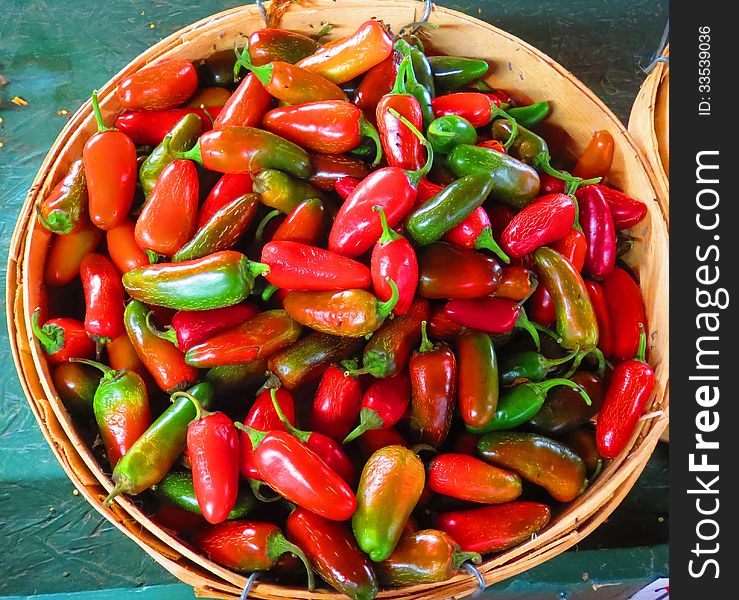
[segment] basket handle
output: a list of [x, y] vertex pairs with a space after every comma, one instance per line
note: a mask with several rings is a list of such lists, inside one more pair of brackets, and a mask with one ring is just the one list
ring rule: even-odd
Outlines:
[[[256, 571], [251, 573], [248, 578], [239, 598], [239, 600], [247, 600], [252, 587], [255, 582], [259, 577], [263, 573], [260, 571]], [[261, 0], [258, 0], [258, 3], [261, 3]]]

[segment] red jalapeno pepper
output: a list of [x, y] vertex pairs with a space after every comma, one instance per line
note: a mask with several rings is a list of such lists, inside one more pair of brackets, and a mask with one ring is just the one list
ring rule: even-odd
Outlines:
[[428, 482], [430, 489], [436, 493], [471, 502], [486, 504], [500, 504], [515, 500], [521, 495], [522, 489], [521, 477], [514, 473], [489, 464], [477, 458], [463, 454], [440, 454], [433, 459], [428, 470]]
[[[599, 184], [592, 184], [592, 186], [598, 189], [602, 194], [608, 204], [614, 224], [614, 227], [618, 230], [627, 229], [633, 227], [643, 220], [647, 212], [647, 205], [644, 203], [629, 196], [618, 190]], [[583, 189], [591, 187], [585, 185]]]
[[462, 419], [467, 426], [476, 428], [483, 427], [492, 420], [498, 403], [499, 391], [499, 377], [497, 356], [491, 338], [483, 332], [470, 331], [464, 333], [457, 338], [456, 349], [459, 365], [458, 401]]
[[525, 267], [517, 266], [507, 266], [502, 268], [498, 287], [493, 291], [492, 296], [498, 298], [505, 298], [519, 302], [524, 302], [530, 298], [537, 288], [538, 282], [534, 273]]
[[212, 217], [216, 213], [222, 208], [238, 198], [243, 196], [252, 192], [252, 187], [253, 181], [250, 175], [246, 173], [237, 173], [233, 174], [224, 174], [219, 180], [209, 193], [199, 210], [197, 222], [197, 229], [202, 228]]
[[481, 298], [449, 301], [444, 308], [444, 313], [446, 317], [464, 327], [481, 331], [490, 334], [501, 334], [510, 332], [515, 328], [522, 328], [532, 337], [538, 349], [540, 342], [539, 336], [536, 328], [529, 320], [526, 313], [521, 305], [511, 300], [500, 298], [487, 297]]
[[376, 109], [381, 98], [392, 90], [403, 56], [400, 52], [394, 51], [385, 60], [371, 68], [364, 76], [354, 95], [353, 102], [373, 121], [376, 117]]
[[478, 207], [458, 225], [447, 232], [444, 236], [443, 240], [455, 245], [466, 248], [480, 250], [486, 249], [492, 252], [505, 262], [510, 262], [509, 258], [503, 251], [493, 237], [490, 220], [487, 213], [483, 207]]
[[392, 281], [397, 285], [399, 298], [393, 310], [395, 315], [401, 315], [407, 312], [414, 298], [418, 281], [418, 264], [415, 252], [409, 241], [404, 237], [389, 228], [384, 212], [381, 207], [377, 207], [382, 226], [383, 233], [373, 249], [371, 257], [371, 273], [373, 288], [378, 299], [382, 301], [387, 301], [393, 296], [393, 290], [388, 281]]
[[106, 351], [109, 366], [117, 371], [128, 370], [136, 373], [143, 379], [150, 394], [157, 392], [157, 386], [147, 368], [139, 358], [133, 345], [126, 332], [124, 334], [106, 344]]
[[635, 358], [619, 363], [612, 372], [607, 389], [605, 399], [597, 418], [596, 435], [598, 450], [601, 456], [606, 459], [616, 458], [626, 447], [634, 432], [646, 405], [651, 396], [655, 386], [655, 371], [645, 360], [646, 346], [646, 334], [642, 324], [638, 349]]
[[40, 345], [46, 354], [49, 361], [53, 364], [65, 363], [72, 358], [92, 358], [95, 353], [95, 344], [88, 335], [83, 323], [75, 319], [69, 318], [56, 318], [48, 320], [43, 326], [39, 326], [39, 316], [41, 309], [37, 307], [32, 316], [32, 326], [33, 332]]
[[287, 241], [305, 244], [309, 246], [316, 246], [323, 242], [326, 235], [326, 215], [327, 211], [323, 201], [317, 198], [312, 198], [301, 202], [284, 218], [271, 237], [271, 242], [280, 242]]
[[369, 288], [371, 281], [370, 269], [359, 262], [327, 250], [291, 241], [280, 241], [267, 243], [262, 250], [261, 261], [269, 266], [269, 273], [264, 276], [270, 283], [280, 288], [292, 290], [340, 290]]
[[162, 172], [158, 178], [155, 186], [136, 223], [135, 232], [136, 241], [142, 249], [166, 256], [173, 256], [195, 233], [199, 199], [198, 201], [199, 180], [196, 167], [190, 160], [173, 160]]
[[433, 99], [432, 108], [436, 118], [449, 115], [454, 115], [462, 117], [468, 121], [476, 128], [482, 127], [488, 124], [499, 113], [495, 110], [500, 107], [500, 100], [496, 97], [491, 97], [485, 94], [476, 92], [459, 92], [440, 96]]
[[494, 238], [498, 240], [514, 217], [516, 213], [514, 211], [511, 207], [500, 203], [495, 203], [491, 205], [488, 203], [486, 209], [490, 218], [491, 224], [491, 228]]
[[106, 244], [111, 259], [121, 275], [131, 270], [148, 265], [150, 261], [147, 255], [138, 245], [135, 238], [135, 227], [133, 223], [127, 219], [120, 225], [107, 231], [106, 236]]
[[425, 177], [418, 180], [418, 186], [416, 203], [413, 208], [416, 208], [445, 188], [442, 186], [429, 181]]
[[371, 429], [364, 432], [357, 440], [360, 453], [365, 461], [378, 450], [390, 446], [399, 446], [408, 448], [411, 446], [396, 429], [391, 427], [384, 429]]
[[564, 180], [546, 173], [539, 173], [540, 181], [540, 188], [539, 192], [542, 196], [566, 192], [566, 183]]
[[616, 267], [611, 274], [602, 283], [608, 309], [613, 324], [613, 357], [619, 361], [628, 360], [637, 354], [640, 342], [640, 324], [646, 328], [647, 324], [643, 301], [639, 287], [633, 278], [622, 268]]
[[432, 338], [447, 341], [453, 341], [467, 329], [464, 326], [451, 319], [446, 313], [444, 305], [432, 307], [431, 315], [428, 324], [428, 330]]
[[225, 126], [259, 127], [264, 116], [269, 109], [271, 102], [271, 96], [254, 73], [249, 73], [240, 83], [238, 87], [225, 103], [213, 123], [213, 129], [219, 129]]
[[545, 327], [550, 327], [555, 323], [556, 317], [556, 310], [551, 296], [545, 285], [540, 281], [531, 295], [526, 304], [528, 313], [533, 321]]
[[[311, 151], [328, 154], [343, 154], [357, 148], [364, 137], [369, 137], [376, 145], [376, 154], [373, 164], [377, 165], [382, 157], [382, 150], [378, 133], [374, 126], [364, 118], [362, 111], [351, 103], [341, 100], [326, 100], [285, 107], [279, 107], [270, 111], [264, 116], [263, 123], [264, 128]], [[331, 115], [331, 119], [326, 119], [326, 115]]]
[[572, 174], [583, 179], [588, 179], [607, 176], [610, 170], [613, 157], [614, 147], [614, 142], [613, 138], [609, 132], [604, 130], [596, 131], [588, 145], [583, 152], [573, 170]]
[[603, 194], [594, 186], [588, 186], [576, 192], [579, 210], [579, 222], [586, 240], [587, 247], [584, 264], [584, 272], [591, 277], [602, 279], [610, 274], [615, 266], [616, 254], [616, 234], [610, 210]]
[[335, 181], [334, 188], [336, 192], [342, 200], [346, 200], [351, 195], [361, 182], [360, 180], [353, 177], [342, 177]]
[[331, 365], [324, 372], [314, 397], [309, 420], [310, 427], [315, 431], [339, 441], [343, 440], [349, 433], [360, 412], [362, 397], [362, 388], [359, 379], [347, 374], [347, 370], [337, 365]]
[[98, 130], [85, 144], [82, 155], [89, 199], [88, 208], [91, 220], [98, 228], [106, 230], [117, 226], [125, 220], [132, 205], [136, 188], [138, 169], [136, 150], [132, 141], [123, 133], [114, 129], [107, 128], [104, 124], [98, 101], [96, 92], [92, 93], [92, 103]]
[[85, 299], [85, 329], [100, 349], [102, 343], [117, 338], [125, 332], [123, 315], [124, 309], [124, 292], [119, 273], [111, 261], [105, 256], [93, 253], [86, 256], [81, 263], [80, 273]]
[[311, 161], [313, 168], [313, 172], [308, 181], [315, 187], [325, 191], [333, 191], [335, 183], [339, 178], [350, 177], [360, 180], [364, 179], [368, 174], [369, 170], [365, 162], [357, 158], [347, 155], [311, 154]]
[[[475, 144], [480, 147], [489, 149], [497, 151], [501, 153], [506, 154], [506, 149], [502, 142], [498, 140], [490, 139], [492, 140], [485, 140]], [[564, 191], [564, 186], [561, 190]]]
[[78, 159], [71, 164], [66, 174], [52, 189], [47, 195], [36, 203], [36, 211], [39, 222], [47, 229], [53, 233], [65, 235], [76, 229], [86, 215], [87, 211], [88, 196], [82, 160]]
[[597, 347], [602, 351], [606, 359], [610, 358], [613, 354], [614, 340], [615, 333], [604, 290], [600, 283], [590, 280], [586, 280], [585, 283], [598, 324], [599, 336]]
[[411, 356], [409, 364], [409, 373], [411, 384], [411, 407], [410, 428], [422, 442], [438, 447], [445, 441], [450, 429], [455, 406], [457, 378], [457, 365], [454, 353], [446, 344], [434, 345], [428, 338], [426, 330], [427, 323], [422, 322], [422, 340], [419, 349]]
[[198, 86], [198, 75], [194, 66], [190, 61], [174, 58], [163, 60], [139, 70], [123, 79], [117, 88], [116, 93], [122, 107], [131, 110], [151, 110], [172, 108], [186, 102], [195, 92]]
[[435, 299], [448, 298], [462, 299], [486, 296], [494, 292], [500, 281], [501, 267], [497, 260], [483, 253], [440, 242], [422, 248], [418, 256], [419, 267], [418, 294], [423, 297]]
[[116, 128], [129, 137], [131, 141], [138, 145], [155, 146], [159, 145], [178, 123], [187, 115], [194, 114], [199, 118], [199, 127], [195, 127], [196, 136], [212, 129], [212, 122], [210, 117], [216, 117], [222, 109], [216, 106], [208, 106], [207, 113], [200, 107], [180, 108], [174, 108], [165, 110], [124, 112], [116, 118]]
[[47, 255], [44, 272], [44, 283], [51, 287], [57, 287], [65, 285], [72, 281], [79, 275], [80, 265], [84, 257], [91, 252], [99, 245], [103, 232], [94, 225], [85, 217], [76, 230], [64, 235], [53, 236]]
[[[584, 233], [577, 229], [573, 228], [566, 236], [552, 243], [550, 247], [566, 258], [578, 272], [582, 271], [586, 261], [586, 257], [590, 252]], [[585, 229], [584, 218], [581, 216], [581, 223], [584, 231]]]
[[362, 398], [360, 412], [360, 424], [344, 439], [343, 444], [351, 442], [368, 431], [378, 429], [387, 429], [396, 424], [405, 414], [410, 401], [411, 390], [410, 381], [405, 373], [401, 373], [397, 375], [376, 381], [369, 387]]
[[512, 258], [519, 258], [531, 252], [539, 247], [564, 238], [570, 231], [575, 223], [576, 213], [576, 207], [572, 198], [564, 194], [556, 194], [539, 198], [521, 210], [510, 222], [500, 238], [500, 243]]
[[357, 507], [357, 502], [353, 492], [346, 482], [334, 471], [314, 452], [289, 433], [282, 431], [274, 431], [265, 433], [246, 428], [254, 448], [254, 464], [263, 481], [289, 501], [320, 516], [335, 521], [345, 521], [353, 515]]

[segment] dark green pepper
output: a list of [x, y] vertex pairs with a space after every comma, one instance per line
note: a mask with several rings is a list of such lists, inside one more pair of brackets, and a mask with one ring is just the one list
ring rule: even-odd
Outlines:
[[254, 178], [253, 185], [253, 191], [260, 195], [261, 204], [288, 214], [302, 202], [309, 199], [325, 199], [324, 194], [313, 186], [306, 182], [295, 178], [280, 171], [272, 169], [261, 170]]
[[598, 412], [603, 403], [605, 391], [604, 381], [597, 374], [587, 371], [578, 371], [570, 379], [586, 391], [591, 399], [592, 405], [585, 404], [579, 394], [570, 388], [562, 387], [556, 388], [550, 391], [540, 411], [529, 420], [528, 425], [540, 432], [551, 435], [559, 435], [572, 430], [586, 422]]
[[401, 39], [394, 46], [405, 56], [411, 57], [411, 67], [406, 71], [405, 86], [405, 91], [418, 101], [422, 112], [424, 128], [427, 128], [434, 118], [432, 107], [432, 99], [435, 93], [429, 60], [419, 48]]
[[[436, 95], [432, 68], [428, 57], [426, 56], [423, 44], [418, 36], [411, 34], [398, 40], [395, 44], [395, 48], [405, 55], [410, 55], [416, 80], [422, 85], [429, 90], [431, 97]], [[408, 44], [410, 50], [408, 52], [404, 44]]]
[[501, 364], [500, 377], [503, 384], [512, 384], [520, 380], [526, 380], [534, 382], [542, 381], [552, 369], [573, 359], [578, 352], [577, 348], [570, 353], [563, 357], [555, 359], [549, 359], [539, 352], [533, 351], [524, 351], [511, 355], [507, 355]]
[[431, 122], [427, 130], [427, 138], [436, 153], [448, 154], [457, 146], [461, 144], [474, 145], [477, 143], [477, 131], [469, 121], [457, 115], [447, 115], [438, 118]]
[[519, 126], [528, 127], [534, 126], [540, 122], [548, 116], [550, 109], [549, 102], [543, 101], [527, 106], [507, 109], [508, 115], [517, 121]]
[[448, 185], [417, 208], [407, 218], [405, 231], [412, 241], [421, 246], [428, 245], [439, 240], [450, 230], [459, 224], [485, 201], [493, 187], [493, 180], [488, 173], [478, 172], [461, 178]]
[[487, 73], [489, 66], [487, 62], [483, 60], [449, 56], [435, 56], [429, 58], [436, 87], [439, 92], [444, 93], [459, 89], [469, 83], [474, 81]]
[[53, 378], [55, 388], [67, 409], [75, 416], [79, 418], [86, 418], [92, 416], [94, 396], [100, 380], [99, 374], [87, 366], [75, 363], [63, 362], [54, 367]]
[[[204, 85], [233, 88], [235, 84], [234, 77], [234, 67], [236, 60], [236, 56], [234, 49], [228, 48], [214, 53], [209, 56], [199, 65], [199, 75], [201, 75], [201, 86]], [[238, 52], [243, 51], [239, 48]]]
[[523, 208], [538, 196], [540, 184], [539, 176], [535, 169], [528, 165], [507, 154], [483, 147], [462, 144], [455, 147], [447, 157], [449, 167], [457, 177], [462, 177], [476, 173], [483, 173], [488, 175], [492, 178], [493, 184], [490, 192], [493, 198], [511, 206], [515, 208]]
[[267, 372], [268, 368], [266, 359], [258, 359], [235, 365], [226, 365], [213, 367], [207, 370], [204, 377], [205, 380], [213, 385], [216, 395], [220, 396], [257, 388], [263, 384], [267, 378]]

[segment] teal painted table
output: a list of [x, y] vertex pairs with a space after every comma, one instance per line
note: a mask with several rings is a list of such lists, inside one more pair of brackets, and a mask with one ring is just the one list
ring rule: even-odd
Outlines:
[[[20, 204], [47, 150], [65, 122], [65, 114], [74, 112], [96, 87], [104, 83], [128, 61], [159, 39], [203, 16], [241, 4], [233, 0], [174, 0], [101, 2], [86, 0], [0, 0], [0, 249], [5, 257]], [[6, 328], [2, 326], [0, 338], [0, 467], [0, 597], [114, 599], [176, 600], [193, 597], [190, 589], [178, 583], [81, 500], [57, 464], [27, 407], [9, 355]], [[578, 76], [625, 121], [644, 74], [639, 69], [649, 63], [667, 18], [667, 0], [480, 0], [459, 2], [441, 1], [441, 5], [461, 10], [518, 35], [544, 51]], [[659, 449], [636, 488], [608, 522], [581, 546], [513, 580], [495, 586], [486, 596], [507, 599], [582, 598], [625, 599], [643, 584], [667, 573], [666, 522], [666, 450]], [[29, 103], [21, 107], [10, 101], [17, 96]], [[0, 276], [5, 281], [5, 259]]]

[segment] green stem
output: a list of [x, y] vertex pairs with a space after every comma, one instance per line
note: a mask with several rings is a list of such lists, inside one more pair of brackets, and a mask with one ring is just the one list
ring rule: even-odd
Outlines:
[[391, 296], [387, 301], [378, 303], [377, 310], [378, 318], [380, 321], [386, 318], [394, 309], [399, 299], [399, 291], [397, 286], [393, 280], [389, 277], [385, 277], [387, 282], [391, 288], [392, 292]]
[[389, 95], [406, 95], [408, 94], [405, 81], [409, 67], [412, 68], [410, 56], [409, 54], [404, 56], [398, 68], [397, 75]]
[[273, 219], [278, 216], [282, 214], [280, 210], [272, 210], [265, 215], [259, 223], [256, 229], [255, 234], [255, 240], [261, 244], [263, 240], [264, 231], [268, 223]]
[[238, 79], [239, 73], [242, 66], [254, 74], [264, 87], [270, 85], [274, 70], [274, 65], [270, 63], [262, 66], [256, 66], [251, 63], [248, 47], [248, 44], [240, 55], [237, 52], [237, 60], [234, 66], [234, 79]]
[[554, 331], [534, 321], [531, 321], [532, 326], [540, 332], [545, 334], [552, 338], [557, 344], [561, 344], [562, 340], [561, 336], [560, 336]]
[[108, 495], [103, 501], [102, 505], [105, 507], [109, 507], [112, 502], [117, 496], [130, 490], [130, 484], [127, 480], [122, 478], [115, 482], [114, 487]]
[[528, 318], [524, 308], [522, 306], [514, 326], [526, 330], [534, 341], [537, 351], [540, 351], [541, 347], [540, 337], [537, 330]]
[[425, 319], [421, 324], [421, 344], [418, 351], [420, 353], [426, 353], [434, 350], [435, 346], [430, 340], [428, 336], [427, 329], [427, 322]]
[[40, 326], [39, 321], [40, 307], [34, 311], [32, 318], [32, 330], [46, 354], [51, 355], [63, 349], [65, 344], [64, 333], [64, 329], [57, 325], [48, 325]]
[[194, 420], [199, 420], [211, 414], [212, 414], [204, 409], [200, 401], [192, 395], [187, 392], [183, 391], [177, 391], [170, 396], [170, 402], [174, 402], [180, 398], [185, 398], [189, 400], [194, 406], [196, 411], [196, 415]]
[[372, 124], [363, 117], [361, 117], [359, 123], [359, 132], [361, 137], [366, 137], [371, 139], [375, 145], [376, 149], [375, 157], [373, 161], [372, 166], [378, 165], [382, 159], [383, 155], [382, 146], [378, 131]]
[[274, 294], [279, 288], [272, 284], [268, 284], [262, 292], [261, 296], [262, 302], [268, 302]]
[[267, 557], [274, 563], [281, 556], [286, 553], [291, 553], [300, 559], [303, 563], [306, 569], [308, 581], [308, 587], [309, 591], [313, 590], [315, 586], [312, 568], [306, 556], [301, 549], [287, 540], [278, 530], [268, 536], [266, 552]]
[[247, 268], [249, 274], [256, 278], [257, 276], [269, 274], [270, 270], [269, 266], [263, 263], [252, 261], [248, 261]]
[[92, 92], [91, 98], [94, 116], [97, 124], [98, 129], [98, 133], [109, 131], [113, 131], [117, 129], [105, 126], [102, 115], [97, 94], [97, 90]]
[[157, 328], [152, 322], [153, 311], [149, 311], [146, 315], [145, 321], [147, 327], [151, 333], [160, 338], [168, 341], [179, 348], [179, 344], [176, 332], [171, 326], [164, 331]]
[[277, 400], [276, 394], [278, 389], [273, 387], [270, 391], [271, 399], [275, 412], [287, 431], [289, 433], [305, 444], [307, 443], [312, 433], [300, 430], [293, 426], [289, 421], [282, 410]]
[[171, 139], [165, 136], [163, 143], [165, 152], [177, 159], [184, 159], [191, 160], [201, 166], [203, 166], [203, 162], [200, 147], [200, 141], [199, 139], [191, 149], [186, 151], [173, 151], [170, 146]]
[[413, 185], [417, 185], [419, 180], [427, 175], [432, 168], [434, 155], [432, 146], [419, 130], [407, 119], [401, 115], [393, 108], [388, 108], [388, 112], [405, 124], [419, 140], [425, 148], [427, 152], [427, 160], [425, 164], [421, 169], [413, 171], [405, 171]]
[[560, 358], [556, 359], [545, 359], [545, 365], [548, 370], [556, 366], [561, 365], [573, 359], [579, 352], [579, 347], [577, 347], [568, 354]]
[[504, 144], [504, 147], [507, 151], [516, 139], [518, 135], [518, 124], [517, 120], [505, 111], [497, 106], [491, 101], [491, 114], [493, 118], [498, 116], [507, 119], [511, 125], [511, 132], [508, 139]]
[[476, 564], [480, 564], [481, 560], [482, 560], [481, 555], [475, 552], [470, 552], [454, 551], [452, 558], [452, 563], [455, 570], [459, 569], [463, 563], [470, 562]]
[[646, 363], [646, 349], [647, 341], [645, 328], [643, 323], [639, 323], [640, 332], [640, 336], [638, 350], [636, 355], [635, 360]]
[[551, 389], [558, 386], [565, 386], [569, 387], [574, 391], [580, 394], [588, 406], [592, 404], [591, 400], [585, 389], [569, 379], [563, 378], [556, 378], [533, 384], [525, 384], [535, 386], [539, 392], [545, 394]]
[[360, 412], [360, 423], [353, 431], [349, 433], [343, 441], [342, 445], [348, 444], [363, 434], [367, 431], [372, 430], [382, 429], [384, 424], [382, 419], [377, 411], [369, 408], [362, 408]]
[[145, 253], [148, 259], [150, 264], [156, 264], [166, 257], [166, 256], [158, 253], [151, 250], [144, 250]]
[[388, 225], [384, 209], [380, 206], [374, 206], [372, 211], [378, 212], [381, 222], [383, 232], [377, 243], [384, 244], [392, 242], [401, 238], [402, 236], [390, 228]]
[[259, 445], [270, 432], [265, 432], [259, 431], [250, 427], [246, 426], [239, 422], [235, 422], [234, 425], [237, 429], [244, 431], [249, 437], [252, 444], [252, 449], [256, 449]]
[[501, 260], [507, 264], [510, 263], [510, 257], [503, 251], [495, 240], [493, 236], [491, 227], [488, 226], [484, 228], [475, 241], [474, 245], [475, 249], [486, 249], [491, 251], [498, 256]]
[[215, 120], [208, 109], [204, 104], [201, 104], [200, 107], [211, 122], [211, 126], [214, 124]]
[[108, 376], [112, 373], [116, 373], [116, 371], [110, 367], [101, 363], [89, 359], [77, 358], [70, 358], [68, 362], [79, 363], [84, 364], [98, 369], [105, 375], [103, 376]]

